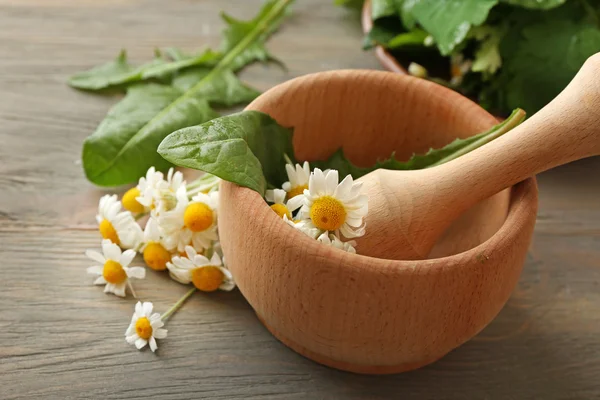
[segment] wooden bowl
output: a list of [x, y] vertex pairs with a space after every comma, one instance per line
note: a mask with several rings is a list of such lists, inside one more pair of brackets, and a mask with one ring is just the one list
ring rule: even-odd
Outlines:
[[[321, 244], [290, 227], [276, 215], [256, 192], [224, 181], [221, 187], [219, 226], [222, 246], [229, 266], [241, 291], [267, 328], [282, 342], [304, 356], [331, 367], [361, 373], [378, 374], [402, 372], [429, 364], [468, 340], [484, 328], [500, 311], [517, 283], [531, 238], [537, 212], [537, 188], [535, 179], [531, 178], [475, 206], [450, 228], [433, 249], [431, 259], [416, 261], [395, 261], [350, 254]], [[355, 70], [323, 72], [294, 79], [271, 89], [247, 107], [268, 113], [282, 124], [294, 127], [294, 144], [297, 158], [301, 160], [325, 159], [341, 146], [353, 162], [366, 166], [394, 151], [401, 159], [433, 147], [441, 147], [457, 137], [465, 137], [487, 129], [497, 121], [474, 103], [457, 93], [425, 80], [388, 72]]]
[[[397, 61], [395, 57], [382, 46], [378, 45], [375, 48], [375, 54], [378, 59], [384, 68], [390, 71], [404, 74], [408, 74], [407, 70]], [[366, 35], [372, 28], [373, 24], [371, 9], [371, 0], [365, 0], [362, 10], [361, 16], [361, 20], [363, 31]]]

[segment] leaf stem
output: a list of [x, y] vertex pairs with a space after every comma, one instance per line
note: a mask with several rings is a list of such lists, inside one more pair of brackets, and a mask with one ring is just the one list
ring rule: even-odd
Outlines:
[[478, 140], [464, 147], [431, 165], [430, 165], [425, 168], [429, 168], [440, 165], [455, 159], [480, 147], [501, 136], [520, 124], [525, 119], [525, 112], [521, 109], [515, 109], [508, 118], [503, 121], [502, 123], [497, 125], [493, 128], [485, 135]]
[[195, 287], [191, 289], [185, 294], [168, 310], [161, 316], [161, 321], [165, 321], [176, 311], [182, 306], [185, 302], [197, 289]]

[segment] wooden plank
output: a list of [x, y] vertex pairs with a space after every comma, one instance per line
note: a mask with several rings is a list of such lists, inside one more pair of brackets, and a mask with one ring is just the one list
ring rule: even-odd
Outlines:
[[[0, 398], [88, 398], [127, 399], [154, 397], [168, 399], [207, 398], [248, 399], [386, 399], [390, 398], [549, 399], [595, 398], [600, 396], [600, 351], [597, 345], [600, 332], [600, 159], [585, 160], [540, 176], [540, 216], [527, 265], [517, 289], [500, 315], [478, 337], [429, 367], [402, 375], [382, 377], [357, 376], [322, 367], [293, 353], [269, 335], [238, 292], [194, 296], [168, 324], [169, 338], [161, 343], [158, 355], [136, 351], [122, 340], [135, 300], [120, 300], [92, 287], [83, 250], [100, 245], [93, 218], [98, 199], [104, 192], [87, 183], [77, 162], [83, 141], [117, 99], [94, 96], [70, 90], [64, 83], [69, 74], [113, 58], [123, 46], [137, 62], [150, 58], [155, 46], [178, 46], [189, 49], [218, 44], [221, 24], [215, 16], [222, 7], [243, 18], [253, 14], [261, 0], [214, 0], [165, 2], [157, 0], [93, 2], [42, 0], [0, 1], [0, 367]], [[332, 6], [331, 1], [305, 0], [297, 3], [295, 14], [268, 46], [288, 65], [288, 73], [274, 67], [254, 66], [243, 73], [245, 80], [263, 89], [300, 74], [335, 68], [378, 68], [375, 57], [360, 50], [361, 33], [355, 16]], [[162, 274], [152, 273], [136, 286], [139, 297], [154, 302], [158, 311], [164, 311], [187, 289]]]

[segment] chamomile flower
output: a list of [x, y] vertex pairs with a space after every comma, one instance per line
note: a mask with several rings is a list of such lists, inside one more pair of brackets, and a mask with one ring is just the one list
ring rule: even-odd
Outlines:
[[198, 193], [189, 202], [185, 186], [181, 186], [177, 193], [177, 205], [173, 210], [162, 213], [159, 217], [159, 224], [165, 236], [170, 248], [177, 248], [178, 251], [183, 251], [187, 245], [191, 245], [197, 250], [209, 248], [214, 240], [218, 240], [217, 229], [217, 218], [218, 192], [212, 192], [208, 194]]
[[343, 242], [336, 236], [327, 232], [325, 232], [318, 237], [317, 240], [322, 243], [342, 250], [351, 253], [356, 253], [355, 247], [357, 242], [353, 241]]
[[451, 77], [450, 84], [454, 86], [460, 85], [462, 81], [464, 76], [471, 70], [472, 64], [472, 60], [465, 60], [463, 54], [453, 54], [451, 57]]
[[304, 190], [308, 188], [309, 181], [310, 175], [310, 168], [309, 163], [305, 161], [302, 165], [298, 164], [292, 165], [287, 163], [285, 166], [289, 181], [285, 182], [282, 187], [285, 192], [287, 192], [287, 198], [290, 199], [294, 198], [296, 196], [303, 194]]
[[275, 189], [273, 190], [267, 190], [265, 194], [265, 198], [268, 202], [275, 203], [270, 206], [270, 208], [281, 217], [287, 216], [288, 219], [292, 219], [292, 213], [296, 210], [302, 206], [303, 201], [301, 197], [295, 197], [291, 199], [287, 202], [285, 202], [286, 196], [286, 191], [279, 189]]
[[171, 260], [171, 250], [165, 240], [160, 231], [157, 220], [152, 216], [148, 221], [144, 230], [144, 245], [141, 250], [145, 263], [151, 268], [155, 270], [165, 270], [167, 262]]
[[132, 215], [129, 211], [121, 211], [122, 204], [117, 199], [117, 195], [105, 195], [100, 199], [98, 212], [96, 219], [99, 225], [99, 230], [103, 238], [109, 240], [123, 248], [137, 248], [141, 241], [143, 234], [141, 228], [136, 222]]
[[210, 260], [206, 257], [197, 253], [192, 246], [186, 246], [185, 250], [188, 258], [176, 256], [167, 264], [171, 277], [175, 280], [181, 283], [186, 284], [192, 283], [198, 289], [205, 292], [212, 292], [218, 289], [229, 291], [236, 287], [230, 271], [223, 266], [219, 255], [215, 252]]
[[166, 181], [162, 172], [157, 172], [153, 166], [148, 171], [145, 178], [141, 177], [137, 187], [131, 190], [137, 189], [139, 195], [134, 199], [142, 206], [146, 212], [152, 210], [154, 214], [174, 208], [176, 204], [176, 199], [175, 194], [181, 187], [186, 185], [181, 172], [173, 170], [175, 168], [169, 168]]
[[289, 225], [305, 234], [313, 239], [315, 239], [323, 233], [323, 231], [319, 229], [313, 224], [311, 220], [308, 219], [304, 220], [299, 220], [293, 221], [295, 220], [288, 219], [287, 215], [283, 215], [283, 220]]
[[360, 194], [362, 183], [355, 183], [349, 174], [338, 185], [338, 170], [329, 170], [326, 174], [317, 167], [310, 176], [308, 189], [304, 191], [304, 204], [300, 210], [300, 216], [304, 219], [310, 219], [315, 226], [322, 231], [339, 232], [348, 238], [358, 237], [364, 235], [363, 219], [368, 213], [368, 196]]
[[154, 167], [148, 169], [145, 177], [140, 178], [137, 186], [130, 189], [123, 195], [122, 202], [125, 209], [134, 213], [142, 213], [147, 212], [151, 209], [152, 203], [152, 197], [155, 189], [163, 180], [163, 175], [161, 171], [156, 171]]
[[95, 285], [105, 285], [104, 293], [113, 293], [118, 296], [124, 297], [129, 278], [144, 279], [146, 270], [142, 267], [128, 267], [137, 253], [133, 250], [127, 250], [122, 253], [120, 247], [106, 238], [102, 242], [103, 254], [93, 250], [87, 250], [86, 255], [92, 260], [102, 264], [89, 267], [87, 273], [99, 276], [94, 282]]
[[152, 352], [157, 351], [157, 346], [156, 339], [163, 339], [167, 337], [167, 330], [162, 328], [164, 324], [159, 313], [152, 313], [154, 305], [150, 302], [137, 302], [134, 313], [132, 317], [131, 322], [125, 333], [126, 342], [135, 346], [138, 350], [144, 348], [148, 343]]

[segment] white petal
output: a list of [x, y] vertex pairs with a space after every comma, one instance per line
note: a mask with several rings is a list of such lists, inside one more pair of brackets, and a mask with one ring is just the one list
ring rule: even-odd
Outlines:
[[124, 268], [125, 271], [128, 277], [131, 278], [143, 279], [145, 278], [146, 270], [142, 267], [130, 267], [128, 268]]
[[161, 315], [158, 313], [154, 313], [150, 315], [149, 319], [151, 324], [153, 328], [159, 328], [163, 326], [164, 324], [161, 320]]
[[182, 284], [188, 285], [191, 281], [191, 277], [190, 274], [188, 270], [183, 270], [169, 269], [169, 276], [174, 280]]
[[98, 275], [102, 275], [103, 271], [103, 267], [101, 266], [91, 266], [87, 268], [87, 273], [90, 274]]
[[107, 282], [105, 287], [104, 289], [104, 293], [114, 293], [114, 288], [115, 288], [114, 284], [110, 283]]
[[153, 306], [152, 302], [145, 302], [142, 304], [143, 314], [144, 316], [149, 317], [151, 316], [153, 308]]
[[107, 284], [107, 282], [103, 276], [99, 276], [93, 283], [95, 285], [100, 285]]
[[226, 291], [230, 291], [234, 289], [235, 287], [235, 283], [232, 281], [224, 281], [219, 287], [220, 290]]
[[190, 247], [189, 245], [185, 247], [185, 252], [189, 260], [193, 260], [193, 259], [197, 254], [196, 250], [191, 246]]
[[135, 341], [135, 345], [138, 350], [146, 346], [147, 342], [147, 341], [141, 338], [139, 338]]
[[126, 295], [126, 282], [128, 281], [126, 281], [119, 284], [115, 284], [114, 286], [113, 293], [118, 296], [121, 297], [125, 297]]
[[288, 201], [286, 205], [289, 211], [293, 212], [305, 204], [305, 196], [302, 194], [295, 196]]
[[274, 197], [275, 199], [274, 190], [266, 190], [265, 195], [265, 200], [268, 202], [273, 203], [275, 202]]
[[332, 195], [335, 191], [338, 185], [339, 178], [338, 175], [338, 171], [336, 170], [330, 170], [325, 177], [326, 185], [326, 194], [328, 195]]
[[167, 337], [167, 329], [158, 329], [154, 331], [153, 332], [153, 336], [157, 338], [158, 339], [163, 339]]
[[143, 314], [142, 302], [138, 301], [135, 306], [135, 311], [134, 315], [138, 318], [140, 318], [144, 315]]
[[290, 164], [286, 164], [285, 166], [286, 172], [287, 173], [290, 185], [291, 186], [296, 186], [297, 184], [296, 179], [296, 175], [294, 166]]
[[133, 344], [139, 339], [140, 339], [136, 332], [134, 334], [127, 336], [126, 335], [126, 339], [127, 343], [132, 344]]
[[211, 261], [210, 259], [210, 264], [214, 266], [221, 266], [222, 264], [221, 258], [220, 258], [219, 254], [215, 252], [212, 256]]
[[104, 264], [106, 261], [105, 257], [97, 251], [93, 250], [86, 250], [86, 256], [91, 259], [102, 264]]
[[150, 348], [152, 352], [155, 352], [157, 349], [157, 344], [155, 338], [152, 336], [151, 335], [149, 342]]
[[334, 193], [333, 196], [339, 199], [345, 199], [350, 193], [353, 183], [353, 178], [349, 175], [348, 174], [336, 188]]
[[292, 186], [290, 182], [289, 181], [284, 183], [283, 182], [282, 188], [287, 192], [289, 192], [291, 190]]
[[135, 332], [135, 322], [134, 324], [132, 320], [132, 322], [128, 327], [125, 333], [125, 336], [130, 336], [134, 334]]
[[122, 267], [126, 267], [129, 265], [136, 255], [136, 251], [129, 249], [122, 253], [120, 257], [119, 262], [120, 263]]
[[326, 187], [325, 178], [322, 171], [316, 167], [309, 179], [309, 190], [311, 195], [319, 196], [324, 195]]
[[113, 243], [109, 240], [105, 238], [102, 242], [102, 246], [104, 255], [106, 259], [117, 261], [120, 259], [121, 253], [119, 246]]

